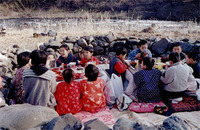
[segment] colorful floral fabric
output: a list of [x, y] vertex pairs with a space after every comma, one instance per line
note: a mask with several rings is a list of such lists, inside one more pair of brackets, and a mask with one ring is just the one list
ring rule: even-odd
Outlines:
[[24, 92], [22, 84], [22, 77], [24, 70], [28, 68], [27, 66], [24, 66], [20, 68], [16, 71], [16, 74], [14, 78], [13, 79], [13, 83], [12, 81], [13, 86], [14, 98], [15, 102], [14, 100], [14, 104], [17, 103], [23, 103], [23, 94]]
[[82, 96], [81, 100], [83, 104], [83, 109], [90, 112], [96, 112], [101, 108], [106, 106], [106, 100], [104, 95], [103, 86], [103, 80], [99, 78], [95, 81], [92, 81], [92, 82], [85, 80], [87, 79], [80, 81], [80, 83]]
[[71, 84], [69, 84], [66, 82], [62, 82], [57, 85], [55, 94], [54, 95], [56, 99], [57, 103], [56, 111], [57, 111], [59, 115], [67, 114], [68, 113], [72, 113], [74, 114], [78, 112], [82, 109], [82, 105], [80, 100], [81, 94], [80, 88], [79, 84], [75, 81], [72, 81]]

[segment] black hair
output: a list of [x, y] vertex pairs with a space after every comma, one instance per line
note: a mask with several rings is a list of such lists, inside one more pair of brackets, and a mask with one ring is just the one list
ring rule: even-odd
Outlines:
[[174, 63], [176, 63], [180, 61], [180, 54], [176, 52], [171, 52], [169, 55], [169, 60], [173, 62]]
[[88, 79], [88, 81], [96, 81], [99, 73], [99, 71], [97, 67], [95, 65], [89, 64], [85, 69], [85, 75]]
[[181, 48], [181, 46], [180, 42], [175, 42], [171, 44], [171, 52], [175, 46], [176, 47], [180, 46]]
[[20, 68], [24, 66], [29, 62], [30, 58], [30, 52], [23, 52], [19, 54], [18, 53], [17, 58], [18, 68]]
[[127, 49], [123, 47], [121, 47], [116, 50], [116, 54], [117, 56], [121, 54], [123, 55], [127, 54]]
[[189, 52], [185, 54], [189, 57], [187, 58], [190, 58], [194, 60], [194, 61], [197, 60], [197, 53], [195, 52]]
[[66, 50], [70, 50], [69, 46], [67, 44], [63, 44], [59, 47], [62, 48], [64, 48]]
[[46, 55], [45, 51], [39, 50], [35, 50], [31, 52], [30, 56], [32, 65], [37, 66], [45, 66], [46, 65], [47, 57], [47, 53]]
[[143, 65], [146, 65], [147, 69], [146, 67], [146, 70], [152, 70], [153, 66], [154, 66], [155, 60], [150, 57], [145, 57], [141, 60], [143, 61]]
[[145, 40], [140, 40], [139, 45], [139, 47], [146, 44], [148, 45], [147, 41]]
[[92, 53], [94, 52], [94, 51], [93, 47], [89, 46], [87, 46], [83, 49]]
[[68, 68], [64, 70], [62, 74], [64, 78], [65, 82], [68, 82], [66, 83], [70, 84], [74, 77], [74, 71], [72, 69]]

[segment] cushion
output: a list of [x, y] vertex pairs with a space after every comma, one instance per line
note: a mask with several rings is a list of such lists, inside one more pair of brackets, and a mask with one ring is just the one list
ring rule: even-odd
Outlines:
[[171, 103], [167, 106], [174, 112], [179, 112], [192, 111], [196, 111], [200, 110], [200, 101], [198, 101], [196, 97], [190, 97], [184, 96], [182, 101], [181, 101], [177, 103]]
[[114, 119], [109, 108], [105, 107], [103, 108], [102, 108], [96, 113], [92, 113], [85, 111], [80, 111], [80, 112], [75, 114], [74, 116], [80, 120], [84, 123], [90, 120], [97, 118], [105, 124], [108, 125], [114, 125], [115, 123]]
[[139, 113], [154, 112], [154, 107], [157, 106], [165, 106], [165, 104], [161, 101], [157, 103], [138, 103], [134, 102], [130, 104], [129, 109], [131, 111], [138, 112]]

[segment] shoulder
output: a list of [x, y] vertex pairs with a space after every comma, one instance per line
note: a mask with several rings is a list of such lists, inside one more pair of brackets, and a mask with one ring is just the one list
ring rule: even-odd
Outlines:
[[133, 50], [129, 53], [135, 53], [139, 52], [139, 48]]

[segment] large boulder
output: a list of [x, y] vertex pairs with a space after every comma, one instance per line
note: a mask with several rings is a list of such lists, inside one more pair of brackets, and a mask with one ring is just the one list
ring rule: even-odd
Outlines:
[[41, 128], [45, 130], [80, 130], [82, 128], [82, 124], [80, 120], [79, 120], [71, 114], [68, 114], [64, 115], [60, 117], [56, 117], [50, 121], [50, 122], [45, 125], [44, 124]]
[[192, 50], [194, 45], [192, 44], [181, 42], [180, 42], [182, 49], [182, 51], [186, 53], [191, 51]]
[[190, 128], [185, 121], [176, 116], [172, 116], [170, 117], [165, 120], [164, 119], [163, 126], [164, 128], [168, 130], [168, 129], [175, 130], [186, 130], [190, 129]]
[[48, 36], [52, 37], [56, 37], [57, 35], [57, 33], [51, 30], [49, 30], [47, 34]]
[[99, 55], [104, 53], [104, 49], [100, 46], [96, 46], [98, 47], [94, 47], [94, 55]]
[[33, 128], [42, 123], [43, 122], [48, 122], [54, 118], [58, 116], [57, 112], [54, 110], [47, 107], [39, 106], [35, 106], [28, 104], [19, 104], [17, 105], [13, 105], [6, 107], [1, 108], [0, 111], [0, 125], [2, 128], [13, 129], [26, 129]]
[[97, 118], [96, 119], [90, 120], [84, 123], [84, 130], [113, 130], [111, 129]]
[[114, 34], [111, 32], [105, 36], [106, 41], [109, 43], [113, 42], [116, 38]]
[[113, 127], [114, 130], [132, 130], [136, 129], [143, 130], [154, 130], [157, 128], [155, 127], [150, 127], [146, 125], [140, 124], [136, 122], [134, 122], [126, 118], [123, 117], [118, 119]]
[[169, 43], [168, 39], [164, 38], [163, 38], [157, 42], [154, 43], [151, 47], [151, 51], [159, 56], [159, 55], [163, 54], [167, 52], [171, 43]]
[[77, 42], [79, 46], [82, 46], [80, 47], [84, 48], [88, 45], [85, 39], [81, 38], [77, 41]]

